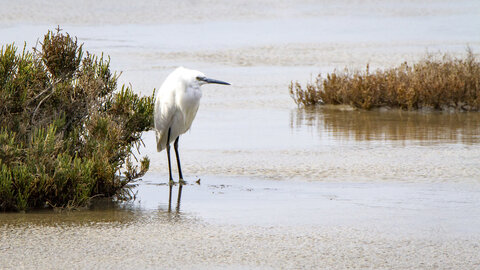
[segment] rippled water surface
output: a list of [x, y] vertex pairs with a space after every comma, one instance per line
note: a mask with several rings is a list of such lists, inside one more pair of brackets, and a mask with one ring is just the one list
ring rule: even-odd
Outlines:
[[9, 1], [0, 1], [0, 44], [27, 41], [27, 49], [48, 30], [58, 25], [84, 43], [84, 50], [111, 55], [112, 69], [122, 72], [121, 83], [131, 83], [137, 93], [150, 94], [177, 65], [200, 69], [209, 76], [232, 83], [231, 87], [204, 85], [202, 103], [191, 131], [179, 139], [184, 174], [189, 184], [184, 187], [181, 204], [176, 204], [177, 186], [174, 190], [172, 211], [168, 211], [167, 154], [155, 152], [154, 132], [144, 133], [145, 147], [140, 151], [151, 158], [151, 169], [134, 189], [136, 200], [122, 203], [98, 201], [88, 210], [65, 212], [0, 213], [0, 268], [87, 268], [220, 269], [339, 268], [446, 268], [471, 269], [480, 265], [480, 113], [411, 112], [394, 110], [364, 111], [345, 107], [297, 108], [287, 92], [291, 80], [306, 82], [317, 75], [345, 67], [362, 68], [369, 62], [371, 68], [383, 68], [417, 60], [427, 52], [448, 52], [455, 56], [463, 55], [468, 44], [477, 54], [480, 50], [480, 6], [478, 1], [298, 1], [138, 1], [134, 4], [128, 1]]

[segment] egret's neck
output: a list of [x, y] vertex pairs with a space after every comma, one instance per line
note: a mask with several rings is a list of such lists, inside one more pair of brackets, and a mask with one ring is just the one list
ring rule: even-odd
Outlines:
[[202, 95], [201, 85], [197, 84], [193, 84], [186, 88], [187, 93], [186, 93], [187, 95], [191, 95], [199, 98], [200, 99]]
[[185, 92], [184, 92], [179, 96], [180, 100], [179, 100], [182, 105], [182, 109], [188, 110], [186, 109], [190, 108], [198, 108], [199, 103], [202, 96], [202, 92], [199, 84], [193, 84], [185, 88]]

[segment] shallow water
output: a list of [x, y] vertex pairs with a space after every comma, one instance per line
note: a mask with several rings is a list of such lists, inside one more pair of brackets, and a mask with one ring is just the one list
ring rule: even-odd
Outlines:
[[347, 106], [321, 106], [317, 108], [301, 108], [291, 111], [291, 128], [297, 130], [307, 129], [321, 137], [334, 137], [330, 140], [344, 143], [348, 141], [356, 143], [367, 143], [390, 144], [405, 146], [422, 146], [446, 144], [454, 144], [468, 146], [478, 145], [480, 141], [480, 114], [475, 112], [426, 112], [406, 111], [391, 109], [385, 109], [373, 111], [356, 110]]
[[125, 204], [107, 206], [102, 202], [92, 210], [57, 213], [2, 214], [0, 221], [0, 261], [3, 268], [106, 268], [110, 269], [155, 268], [184, 269], [261, 269], [334, 268], [439, 268], [471, 268], [479, 263], [480, 198], [477, 191], [450, 184], [427, 185], [386, 183], [380, 184], [356, 183], [297, 183], [246, 178], [231, 178], [204, 176], [200, 185], [192, 184], [185, 186], [180, 209], [169, 212], [166, 204], [168, 188], [156, 175], [148, 174], [138, 188], [138, 201]]
[[[480, 206], [480, 113], [437, 113], [394, 111], [353, 111], [345, 107], [306, 109], [297, 108], [288, 94], [288, 84], [293, 80], [308, 81], [319, 72], [326, 73], [345, 66], [360, 68], [369, 62], [371, 68], [383, 68], [418, 59], [427, 52], [445, 51], [461, 56], [468, 44], [475, 52], [480, 51], [479, 1], [428, 1], [420, 4], [415, 1], [266, 1], [138, 2], [133, 6], [127, 1], [66, 1], [43, 3], [25, 1], [0, 1], [0, 44], [28, 42], [27, 47], [33, 46], [37, 38], [58, 24], [73, 35], [77, 35], [88, 51], [111, 55], [112, 69], [122, 71], [121, 82], [131, 82], [137, 93], [150, 94], [174, 67], [181, 65], [201, 70], [211, 77], [231, 82], [232, 87], [205, 85], [201, 106], [191, 131], [180, 138], [180, 148], [184, 174], [190, 184], [184, 187], [180, 209], [168, 212], [167, 167], [165, 153], [156, 153], [153, 131], [144, 134], [145, 147], [140, 153], [151, 158], [151, 170], [133, 191], [138, 191], [136, 201], [117, 204], [98, 202], [89, 211], [16, 213], [0, 215], [0, 268], [170, 268], [174, 269], [223, 268], [239, 269], [318, 268], [473, 268], [479, 265]], [[193, 184], [200, 178], [201, 185]]]

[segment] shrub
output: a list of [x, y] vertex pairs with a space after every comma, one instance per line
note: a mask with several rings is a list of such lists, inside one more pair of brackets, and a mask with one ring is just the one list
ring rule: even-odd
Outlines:
[[335, 71], [324, 78], [319, 74], [315, 81], [307, 84], [305, 89], [297, 82], [292, 82], [289, 87], [290, 93], [295, 102], [300, 105], [306, 106], [318, 104], [345, 104], [364, 109], [387, 106], [405, 109], [418, 109], [429, 108], [439, 110], [456, 109], [470, 111], [480, 111], [480, 63], [469, 48], [464, 59], [453, 58], [447, 55], [440, 59], [428, 56], [418, 63], [411, 66], [405, 63], [395, 68], [383, 70], [377, 70], [371, 74], [368, 64], [364, 72], [356, 71], [352, 72], [347, 69], [343, 71]]
[[0, 210], [6, 211], [45, 207], [74, 207], [85, 206], [92, 197], [100, 195], [111, 196], [123, 191], [126, 186], [140, 177], [148, 170], [149, 160], [145, 156], [140, 162], [140, 168], [134, 166], [130, 160], [141, 142], [141, 133], [151, 128], [153, 121], [153, 97], [138, 97], [130, 87], [123, 86], [117, 91], [117, 74], [110, 71], [108, 59], [83, 52], [82, 45], [78, 45], [76, 40], [58, 30], [54, 32], [50, 31], [45, 35], [40, 49], [34, 48], [31, 53], [24, 48], [20, 53], [14, 44], [3, 46], [0, 52]]

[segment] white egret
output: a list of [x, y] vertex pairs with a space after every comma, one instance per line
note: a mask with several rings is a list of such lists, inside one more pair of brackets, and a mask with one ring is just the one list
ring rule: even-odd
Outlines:
[[179, 184], [180, 184], [178, 201], [180, 201], [181, 189], [184, 183], [178, 151], [178, 146], [179, 136], [189, 130], [197, 112], [202, 95], [201, 86], [208, 83], [230, 85], [229, 83], [222, 81], [208, 78], [202, 73], [198, 71], [180, 67], [169, 74], [159, 90], [156, 98], [154, 110], [154, 122], [156, 134], [157, 150], [159, 152], [166, 148], [169, 171], [169, 184], [170, 188], [169, 205], [170, 207], [172, 186], [174, 183], [172, 176], [170, 158], [170, 143], [174, 140], [174, 146], [177, 162], [179, 177]]

